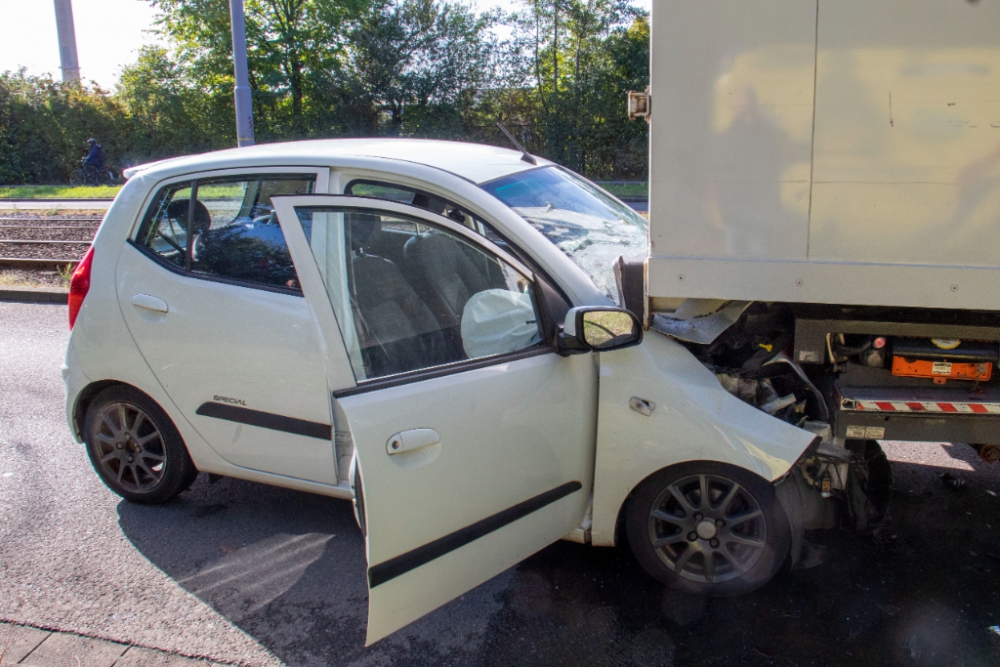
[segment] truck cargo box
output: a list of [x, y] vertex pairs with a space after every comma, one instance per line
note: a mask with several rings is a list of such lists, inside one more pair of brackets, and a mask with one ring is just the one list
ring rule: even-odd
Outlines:
[[968, 309], [1000, 309], [1000, 0], [655, 0], [652, 13], [651, 143], [649, 296]]

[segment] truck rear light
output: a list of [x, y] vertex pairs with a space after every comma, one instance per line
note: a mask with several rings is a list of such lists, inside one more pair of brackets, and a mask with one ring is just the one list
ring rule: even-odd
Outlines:
[[68, 300], [70, 329], [72, 329], [90, 287], [91, 275], [91, 268], [95, 249], [91, 245], [71, 276]]

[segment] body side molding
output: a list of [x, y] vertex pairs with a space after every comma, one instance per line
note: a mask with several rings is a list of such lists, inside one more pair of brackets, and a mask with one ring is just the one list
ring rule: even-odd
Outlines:
[[373, 588], [451, 552], [565, 497], [581, 489], [583, 485], [578, 481], [572, 481], [550, 490], [413, 550], [373, 566], [368, 569], [369, 588]]
[[205, 402], [195, 412], [199, 415], [284, 432], [320, 439], [328, 440], [332, 439], [332, 425], [314, 422], [251, 409], [213, 402]]

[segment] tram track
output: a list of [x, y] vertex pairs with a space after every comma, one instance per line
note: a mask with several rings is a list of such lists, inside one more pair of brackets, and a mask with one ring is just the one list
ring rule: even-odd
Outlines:
[[0, 269], [10, 269], [32, 273], [64, 271], [68, 265], [74, 265], [78, 263], [91, 243], [104, 216], [0, 216]]

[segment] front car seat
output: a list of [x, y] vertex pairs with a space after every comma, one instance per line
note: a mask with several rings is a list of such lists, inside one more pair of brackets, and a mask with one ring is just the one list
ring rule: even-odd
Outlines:
[[437, 321], [422, 299], [404, 277], [398, 266], [390, 260], [366, 252], [366, 248], [376, 246], [381, 230], [381, 217], [368, 213], [347, 213], [346, 222], [352, 252], [349, 261], [348, 279], [355, 319], [368, 378], [400, 373], [445, 363], [453, 360], [447, 352], [444, 339]]

